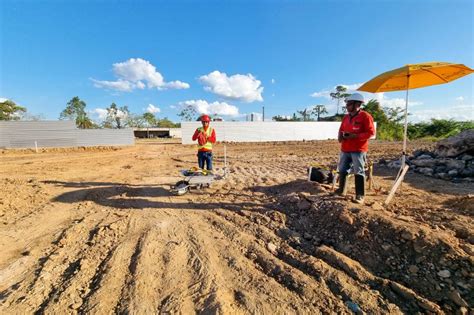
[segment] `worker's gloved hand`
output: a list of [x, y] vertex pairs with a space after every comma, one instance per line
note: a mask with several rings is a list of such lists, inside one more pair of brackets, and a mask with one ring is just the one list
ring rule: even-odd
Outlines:
[[207, 142], [207, 138], [205, 134], [204, 133], [200, 133], [197, 138], [199, 145], [203, 145]]

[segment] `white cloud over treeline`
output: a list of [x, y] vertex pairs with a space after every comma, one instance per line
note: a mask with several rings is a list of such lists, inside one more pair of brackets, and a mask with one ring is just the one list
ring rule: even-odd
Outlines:
[[261, 86], [261, 81], [257, 80], [252, 74], [241, 75], [243, 74], [237, 74], [229, 76], [225, 73], [216, 70], [206, 75], [199, 77], [200, 82], [205, 85], [204, 89], [207, 91], [227, 99], [241, 101], [249, 103], [256, 101], [263, 101], [262, 93], [263, 91], [263, 86]]
[[240, 116], [238, 107], [229, 104], [225, 102], [219, 102], [217, 101], [210, 103], [204, 100], [188, 100], [178, 103], [179, 107], [183, 109], [187, 107], [191, 107], [199, 114], [215, 114], [225, 116]]
[[[361, 93], [366, 101], [373, 99], [375, 99], [379, 102], [382, 107], [386, 107], [393, 108], [400, 107], [404, 108], [406, 103], [405, 98], [389, 98], [385, 92], [377, 93], [370, 93], [356, 90], [364, 83], [356, 83], [354, 84], [337, 84], [347, 88], [347, 93], [352, 93], [356, 92]], [[311, 96], [317, 98], [324, 98], [328, 100], [333, 100], [329, 94], [336, 91], [336, 86], [331, 90], [322, 90], [312, 93]], [[416, 106], [424, 104], [423, 102], [417, 101], [411, 101], [409, 98], [408, 106]]]
[[95, 87], [121, 91], [130, 92], [136, 89], [155, 88], [160, 90], [173, 89], [186, 89], [190, 87], [188, 83], [177, 81], [165, 82], [163, 75], [157, 71], [155, 66], [148, 61], [140, 58], [130, 58], [129, 60], [113, 64], [113, 72], [117, 79], [116, 81], [99, 80], [91, 78]]
[[160, 113], [161, 111], [161, 109], [152, 104], [149, 104], [146, 110], [148, 112], [153, 114]]

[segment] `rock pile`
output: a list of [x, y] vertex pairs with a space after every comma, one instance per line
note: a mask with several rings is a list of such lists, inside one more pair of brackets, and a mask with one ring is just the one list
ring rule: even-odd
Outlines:
[[[412, 171], [433, 177], [456, 182], [474, 182], [474, 130], [466, 130], [455, 136], [439, 141], [433, 151], [419, 150], [414, 151], [412, 156], [408, 157], [407, 163]], [[400, 168], [400, 161], [388, 161], [387, 166], [393, 168]]]

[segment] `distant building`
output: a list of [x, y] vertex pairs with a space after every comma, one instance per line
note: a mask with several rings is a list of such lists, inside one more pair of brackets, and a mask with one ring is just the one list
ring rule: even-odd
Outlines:
[[181, 129], [179, 128], [161, 128], [151, 127], [149, 128], [133, 128], [133, 130], [135, 138], [180, 138], [181, 136]]
[[247, 114], [246, 119], [246, 121], [263, 121], [263, 117], [261, 113], [256, 113], [255, 112]]

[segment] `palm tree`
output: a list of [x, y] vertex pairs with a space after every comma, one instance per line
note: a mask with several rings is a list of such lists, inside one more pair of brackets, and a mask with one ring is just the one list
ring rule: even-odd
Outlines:
[[296, 111], [303, 117], [303, 121], [305, 121], [309, 120], [310, 113], [309, 112], [307, 108], [305, 108], [305, 109], [301, 111]]
[[317, 115], [317, 121], [320, 121], [320, 115], [323, 114], [328, 114], [328, 112], [325, 106], [326, 105], [315, 105], [312, 111], [312, 114]]
[[343, 99], [344, 99], [351, 95], [349, 93], [345, 93], [347, 90], [347, 88], [343, 86], [337, 86], [336, 88], [336, 92], [334, 92], [330, 93], [330, 97], [333, 99], [337, 99], [337, 104], [336, 115], [338, 115], [340, 100]]

